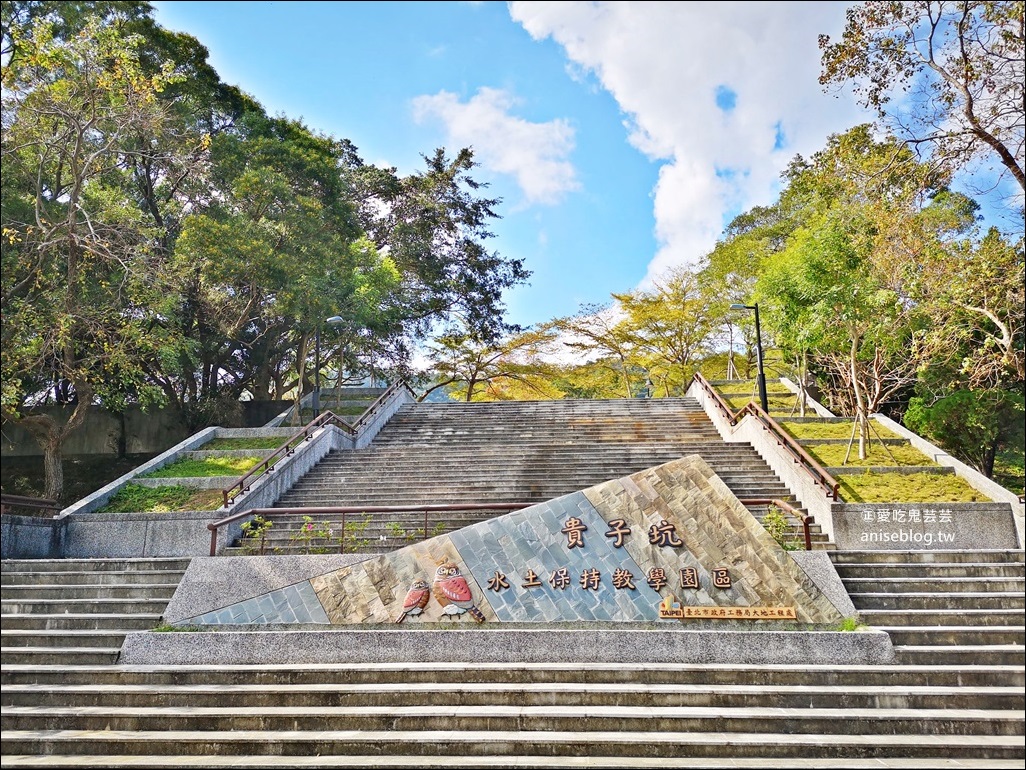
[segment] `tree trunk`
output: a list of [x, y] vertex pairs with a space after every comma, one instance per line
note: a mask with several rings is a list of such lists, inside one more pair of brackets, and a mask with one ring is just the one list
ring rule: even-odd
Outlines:
[[44, 498], [60, 501], [64, 494], [64, 480], [62, 450], [63, 438], [63, 431], [57, 431], [49, 440], [41, 444], [44, 454], [44, 465], [45, 481]]
[[10, 418], [31, 434], [43, 452], [44, 464], [44, 497], [60, 501], [64, 494], [64, 479], [62, 457], [62, 446], [69, 431], [48, 415], [28, 415], [20, 419]]
[[869, 428], [868, 423], [868, 413], [858, 374], [857, 358], [858, 342], [853, 336], [849, 357], [851, 380], [855, 398], [855, 417], [858, 424], [859, 442], [859, 460], [866, 460], [868, 450], [867, 445]]
[[986, 449], [983, 458], [983, 468], [980, 469], [988, 479], [993, 479], [994, 467], [998, 445], [996, 438]]

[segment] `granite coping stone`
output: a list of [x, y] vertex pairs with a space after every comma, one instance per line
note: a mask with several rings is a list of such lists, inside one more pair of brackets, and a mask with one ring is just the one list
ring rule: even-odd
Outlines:
[[508, 624], [464, 630], [423, 626], [414, 628], [363, 627], [359, 629], [328, 630], [315, 626], [263, 627], [259, 630], [234, 630], [162, 632], [129, 632], [121, 649], [120, 665], [194, 665], [216, 663], [221, 665], [343, 663], [450, 662], [481, 663], [562, 663], [585, 662], [614, 663], [702, 663], [808, 665], [844, 663], [883, 664], [894, 662], [894, 650], [888, 633], [881, 631], [782, 630], [682, 629], [656, 624], [585, 623], [571, 629], [552, 624], [538, 628], [510, 628]]

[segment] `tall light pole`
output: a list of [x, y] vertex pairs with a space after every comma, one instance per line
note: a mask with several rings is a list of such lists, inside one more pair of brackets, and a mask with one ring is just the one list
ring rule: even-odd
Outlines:
[[[317, 330], [314, 334], [314, 393], [313, 404], [315, 421], [320, 415], [320, 323], [317, 323]], [[324, 322], [334, 326], [347, 320], [340, 315], [333, 315], [329, 318], [325, 318]]]
[[318, 324], [315, 334], [315, 385], [312, 402], [314, 415], [314, 419], [318, 418], [320, 414], [320, 324]]
[[732, 309], [741, 309], [754, 310], [755, 318], [757, 353], [757, 365], [758, 369], [757, 382], [761, 408], [768, 414], [769, 411], [764, 368], [759, 310], [758, 303], [753, 305], [733, 304], [729, 307]]
[[[339, 358], [339, 365], [338, 376], [336, 386], [336, 409], [340, 409], [341, 403], [341, 382], [342, 378], [343, 350], [340, 343]], [[335, 315], [325, 319], [325, 322], [332, 326], [336, 326], [345, 322], [345, 319], [338, 315]]]

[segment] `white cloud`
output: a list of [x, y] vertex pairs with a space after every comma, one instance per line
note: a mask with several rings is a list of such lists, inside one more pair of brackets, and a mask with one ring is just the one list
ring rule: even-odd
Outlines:
[[579, 187], [574, 166], [568, 159], [575, 146], [574, 130], [566, 120], [558, 119], [543, 123], [532, 123], [511, 114], [517, 103], [510, 93], [498, 89], [482, 88], [466, 102], [461, 102], [457, 95], [446, 91], [413, 99], [414, 117], [418, 123], [433, 118], [441, 121], [445, 127], [450, 144], [473, 148], [475, 160], [488, 170], [513, 177], [522, 191], [527, 204], [554, 204]]
[[552, 38], [565, 48], [570, 67], [591, 72], [617, 101], [625, 116], [630, 144], [662, 165], [653, 198], [659, 249], [650, 262], [645, 283], [676, 264], [694, 264], [710, 251], [731, 217], [754, 206], [774, 201], [781, 172], [796, 153], [808, 156], [824, 147], [828, 136], [870, 119], [849, 97], [824, 94], [817, 80], [820, 68], [817, 40], [821, 32], [836, 38], [843, 29], [845, 2], [700, 2], [676, 3], [634, 2], [531, 2], [510, 2], [510, 14], [536, 39]]

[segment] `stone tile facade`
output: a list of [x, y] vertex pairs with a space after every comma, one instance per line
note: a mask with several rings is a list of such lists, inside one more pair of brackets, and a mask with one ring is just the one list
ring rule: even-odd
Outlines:
[[[815, 582], [773, 539], [699, 456], [690, 456], [342, 568], [289, 587], [190, 619], [194, 623], [328, 623], [336, 625], [372, 623], [471, 623], [479, 622], [536, 623], [591, 621], [658, 621], [661, 601], [700, 606], [793, 608], [800, 623], [834, 624], [843, 617]], [[427, 603], [403, 616], [404, 602], [418, 580], [432, 588]], [[323, 620], [311, 605], [312, 595], [323, 609]], [[698, 587], [681, 587], [684, 579]]]

